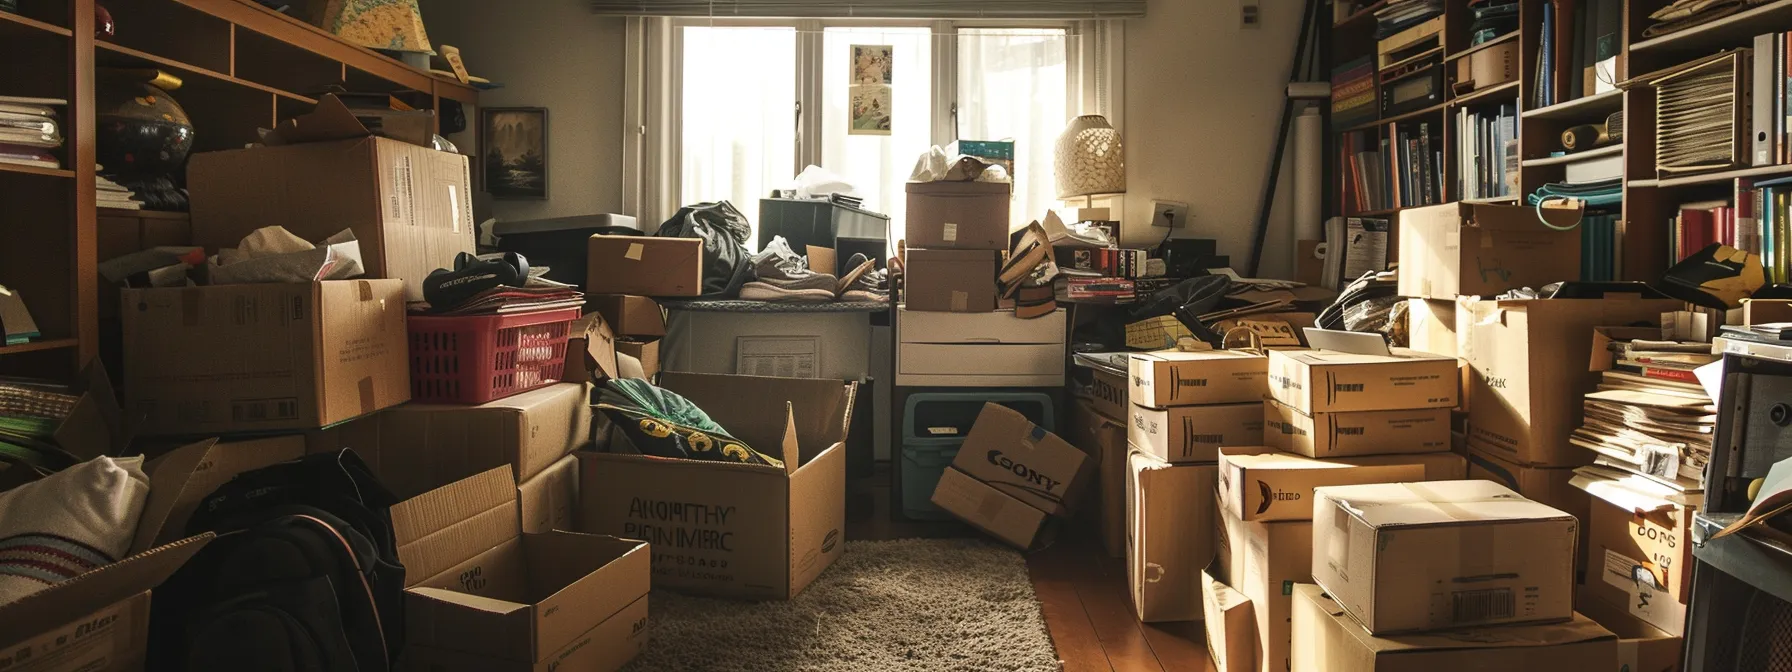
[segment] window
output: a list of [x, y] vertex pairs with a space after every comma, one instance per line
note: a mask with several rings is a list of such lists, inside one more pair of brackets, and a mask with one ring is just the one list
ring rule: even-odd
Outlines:
[[[672, 29], [678, 117], [677, 186], [671, 191], [684, 203], [729, 199], [757, 226], [757, 200], [786, 185], [808, 164], [820, 165], [853, 183], [866, 208], [891, 216], [892, 238], [901, 238], [905, 204], [902, 188], [918, 157], [935, 144], [944, 146], [956, 139], [1016, 140], [1014, 227], [1039, 217], [1055, 203], [1051, 149], [1072, 111], [1071, 62], [1077, 26], [1065, 23], [1001, 27], [959, 26], [950, 22], [842, 23], [815, 21], [725, 23], [707, 21], [678, 23]], [[851, 134], [855, 88], [851, 72], [854, 45], [890, 45], [889, 135]]]

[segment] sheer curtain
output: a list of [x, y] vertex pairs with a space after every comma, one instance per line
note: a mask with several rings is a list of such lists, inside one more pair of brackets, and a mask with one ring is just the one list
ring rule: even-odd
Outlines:
[[1011, 226], [1020, 226], [1043, 215], [1057, 201], [1053, 176], [1053, 148], [1069, 117], [1067, 97], [1067, 31], [1054, 29], [961, 29], [958, 34], [958, 138], [969, 140], [1015, 140], [1015, 196], [1011, 211]]
[[729, 199], [757, 227], [759, 199], [795, 176], [796, 118], [794, 104], [796, 93], [797, 31], [793, 28], [761, 27], [685, 27], [683, 35], [682, 140], [680, 204]]
[[[891, 240], [902, 238], [906, 199], [903, 186], [917, 158], [931, 147], [932, 65], [931, 28], [892, 28], [828, 27], [824, 33], [822, 95], [822, 166], [846, 178], [864, 199], [864, 208], [890, 216]], [[891, 135], [848, 135], [851, 113], [849, 109], [851, 45], [888, 45], [892, 47], [891, 87], [892, 91]]]

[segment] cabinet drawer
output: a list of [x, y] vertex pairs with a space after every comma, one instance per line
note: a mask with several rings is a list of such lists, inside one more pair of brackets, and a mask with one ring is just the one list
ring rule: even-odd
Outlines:
[[1012, 310], [1000, 310], [988, 313], [960, 313], [915, 311], [899, 308], [897, 319], [897, 339], [900, 344], [1048, 344], [1058, 347], [1060, 354], [1066, 338], [1066, 312], [1063, 308], [1041, 317], [1032, 319], [1016, 318]]

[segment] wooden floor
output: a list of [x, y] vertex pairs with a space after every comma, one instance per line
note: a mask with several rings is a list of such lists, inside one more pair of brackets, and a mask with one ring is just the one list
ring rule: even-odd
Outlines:
[[[1051, 636], [1066, 672], [1211, 672], [1214, 668], [1205, 648], [1202, 623], [1141, 624], [1136, 620], [1129, 596], [1123, 560], [1108, 557], [1087, 526], [1072, 526], [1054, 545], [1027, 555], [1031, 578]], [[877, 478], [872, 486], [861, 483], [849, 497], [848, 539], [881, 539], [974, 536], [980, 533], [956, 522], [915, 522], [891, 515], [891, 499], [885, 479]]]

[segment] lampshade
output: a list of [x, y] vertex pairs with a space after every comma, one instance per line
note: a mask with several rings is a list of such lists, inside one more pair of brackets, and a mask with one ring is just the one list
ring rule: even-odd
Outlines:
[[1120, 133], [1102, 115], [1082, 115], [1071, 120], [1056, 142], [1054, 163], [1058, 198], [1062, 199], [1103, 194], [1118, 194], [1127, 191], [1124, 164], [1124, 143]]

